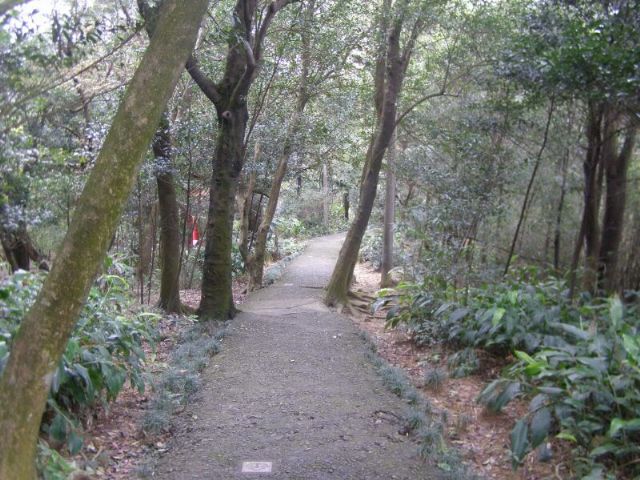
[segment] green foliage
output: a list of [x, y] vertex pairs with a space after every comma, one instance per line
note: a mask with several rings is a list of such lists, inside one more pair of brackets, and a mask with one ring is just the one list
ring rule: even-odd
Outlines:
[[[396, 296], [400, 305], [390, 311], [388, 326], [393, 327], [401, 323], [407, 324], [420, 342], [425, 343], [424, 336], [462, 349], [449, 359], [455, 375], [474, 362], [473, 350], [478, 348], [506, 357], [513, 351], [515, 361], [502, 376], [489, 384], [478, 398], [491, 410], [499, 411], [515, 398], [526, 396], [531, 398], [529, 412], [515, 424], [511, 437], [511, 449], [514, 466], [520, 465], [527, 453], [541, 445], [553, 434], [576, 445], [578, 468], [584, 473], [602, 467], [598, 461], [614, 467], [622, 465], [635, 475], [640, 473], [636, 466], [640, 457], [640, 334], [640, 309], [631, 295], [626, 306], [617, 297], [606, 301], [585, 296], [577, 306], [566, 299], [564, 282], [557, 280], [538, 281], [515, 277], [498, 283], [460, 291], [431, 289], [405, 284]], [[388, 290], [382, 299], [390, 297]]]
[[67, 460], [45, 442], [41, 440], [38, 444], [37, 467], [41, 477], [44, 480], [67, 480], [76, 470], [74, 463]]
[[[142, 346], [145, 341], [152, 341], [152, 324], [157, 315], [146, 313], [134, 314], [128, 310], [130, 301], [128, 284], [120, 277], [113, 275], [102, 275], [93, 287], [59, 365], [53, 376], [47, 411], [44, 417], [43, 429], [54, 442], [65, 443], [72, 454], [77, 453], [82, 445], [79, 424], [86, 411], [100, 403], [104, 405], [114, 400], [128, 380], [132, 386], [142, 392], [145, 387], [143, 365], [145, 356]], [[21, 319], [32, 304], [42, 284], [43, 276], [20, 271], [0, 283], [0, 370], [4, 367], [10, 351], [12, 339], [19, 328]]]
[[208, 364], [210, 358], [221, 351], [221, 342], [226, 333], [226, 327], [221, 327], [215, 332], [211, 331], [216, 328], [211, 324], [199, 322], [196, 317], [185, 319], [193, 325], [178, 338], [178, 346], [172, 354], [170, 366], [154, 383], [153, 387], [156, 393], [150, 407], [143, 419], [143, 429], [147, 434], [156, 435], [171, 430], [171, 416], [180, 406], [187, 403], [200, 386], [200, 379], [199, 374]]
[[[514, 461], [520, 461], [529, 450], [538, 446], [550, 435], [554, 434], [575, 444], [580, 454], [584, 472], [602, 467], [596, 462], [605, 462], [635, 476], [639, 474], [638, 461], [640, 457], [640, 380], [640, 317], [637, 304], [624, 306], [617, 297], [609, 301], [608, 308], [598, 308], [585, 330], [570, 334], [565, 345], [542, 347], [530, 356], [524, 352], [516, 351], [517, 362], [506, 372], [503, 378], [492, 383], [482, 394], [481, 399], [494, 407], [497, 399], [515, 386], [533, 397], [527, 416], [520, 420], [518, 442], [512, 442]], [[515, 396], [506, 395], [505, 404]]]
[[637, 13], [637, 3], [633, 1], [609, 2], [588, 1], [565, 2], [543, 1], [519, 15], [523, 33], [514, 37], [513, 48], [507, 52], [501, 72], [520, 81], [525, 87], [572, 97], [577, 96], [592, 100], [625, 101], [636, 97], [640, 83], [639, 67], [640, 63], [640, 18]]

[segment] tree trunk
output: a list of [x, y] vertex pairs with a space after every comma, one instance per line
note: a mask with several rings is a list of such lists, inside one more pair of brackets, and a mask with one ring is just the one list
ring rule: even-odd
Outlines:
[[204, 74], [192, 56], [187, 63], [187, 70], [201, 90], [215, 106], [219, 126], [215, 152], [212, 164], [212, 172], [205, 242], [205, 248], [201, 290], [201, 298], [198, 313], [201, 320], [227, 320], [235, 315], [232, 290], [232, 234], [235, 193], [244, 162], [245, 152], [245, 135], [248, 119], [247, 99], [249, 91], [257, 73], [257, 67], [262, 58], [262, 46], [269, 27], [276, 13], [293, 0], [275, 0], [266, 8], [261, 22], [257, 25], [258, 4], [257, 0], [237, 0], [233, 14], [234, 22], [232, 34], [228, 35], [229, 41], [224, 74], [221, 82], [215, 83]]
[[201, 291], [201, 299], [198, 311], [200, 318], [204, 320], [228, 320], [235, 315], [232, 290], [232, 236], [234, 209], [234, 200], [244, 155], [243, 142], [248, 114], [246, 104], [243, 102], [233, 110], [225, 111], [221, 121], [213, 163], [208, 212]]
[[598, 272], [598, 288], [609, 293], [616, 291], [619, 285], [618, 265], [619, 249], [622, 238], [626, 200], [627, 173], [635, 144], [637, 127], [628, 124], [622, 149], [618, 153], [617, 139], [619, 123], [613, 114], [607, 121], [609, 124], [605, 131], [603, 154], [603, 163], [606, 179], [606, 189], [604, 213], [600, 246]]
[[168, 313], [179, 313], [183, 311], [179, 291], [181, 237], [179, 225], [180, 223], [177, 198], [172, 167], [172, 145], [169, 128], [169, 124], [165, 113], [153, 142], [153, 149], [156, 165], [156, 177], [160, 218], [160, 259], [161, 271], [159, 307]]
[[396, 136], [394, 132], [387, 154], [387, 166], [385, 190], [384, 224], [382, 250], [381, 273], [381, 282], [380, 284], [382, 288], [392, 286], [392, 282], [389, 276], [389, 272], [393, 267], [394, 234], [395, 212], [396, 180], [394, 171], [396, 162], [397, 147], [396, 142]]
[[249, 273], [249, 290], [254, 290], [261, 287], [263, 275], [267, 240], [269, 231], [275, 214], [283, 181], [286, 174], [289, 159], [293, 151], [293, 146], [301, 125], [302, 116], [309, 99], [308, 88], [308, 80], [311, 54], [309, 30], [315, 11], [315, 0], [311, 0], [307, 3], [304, 14], [305, 23], [309, 28], [303, 28], [301, 41], [302, 47], [302, 70], [299, 81], [297, 99], [294, 113], [290, 121], [284, 141], [284, 144], [272, 182], [270, 190], [268, 203], [257, 232], [253, 255], [249, 257], [248, 267]]
[[328, 165], [326, 159], [322, 165], [322, 190], [323, 196], [322, 195], [323, 216], [323, 225], [326, 229], [329, 225], [330, 209], [329, 186], [329, 182]]
[[533, 185], [539, 168], [541, 163], [542, 157], [548, 141], [548, 136], [554, 109], [554, 102], [552, 98], [549, 108], [543, 137], [543, 141], [537, 155], [536, 161], [530, 178], [528, 183], [519, 218], [514, 234], [507, 259], [503, 275], [507, 275], [514, 254], [520, 231], [524, 223], [526, 213], [528, 208], [531, 203], [531, 194]]
[[569, 149], [567, 149], [561, 163], [561, 178], [562, 176], [560, 194], [557, 206], [555, 224], [553, 245], [554, 249], [554, 258], [553, 262], [555, 271], [559, 273], [560, 265], [561, 237], [562, 216], [567, 188], [568, 168], [570, 156]]
[[78, 203], [71, 226], [59, 251], [55, 263], [32, 308], [28, 311], [12, 344], [11, 353], [0, 382], [0, 479], [33, 480], [36, 476], [34, 461], [40, 424], [53, 375], [117, 226], [124, 205], [133, 187], [137, 172], [164, 108], [180, 75], [184, 64], [195, 43], [197, 32], [207, 6], [207, 0], [167, 0], [158, 24], [157, 31], [128, 87], [100, 153]]
[[344, 220], [347, 221], [349, 220], [349, 210], [350, 206], [349, 193], [348, 191], [343, 193], [343, 204]]
[[[246, 267], [249, 262], [249, 233], [250, 221], [252, 210], [253, 197], [256, 180], [256, 174], [255, 170], [250, 172], [246, 187], [242, 196], [242, 202], [239, 210], [240, 210], [241, 217], [239, 237], [239, 250]], [[257, 144], [255, 158], [259, 158], [259, 146]]]
[[599, 214], [599, 207], [601, 194], [602, 176], [601, 154], [602, 146], [602, 126], [604, 114], [604, 106], [591, 102], [589, 106], [588, 119], [586, 132], [588, 144], [583, 167], [585, 183], [584, 189], [583, 226], [583, 233], [585, 245], [585, 264], [586, 268], [584, 282], [585, 288], [590, 291], [595, 291], [596, 276], [598, 259], [600, 237]]
[[[180, 299], [179, 284], [182, 257], [181, 253], [182, 247], [179, 226], [179, 212], [172, 163], [172, 141], [170, 131], [170, 120], [166, 110], [162, 116], [159, 127], [153, 140], [152, 147], [155, 159], [155, 168], [158, 196], [158, 207], [160, 215], [160, 260], [161, 268], [160, 293], [158, 307], [169, 313], [181, 313], [184, 309]], [[145, 26], [150, 39], [153, 35], [156, 27], [159, 4], [154, 7], [149, 6], [146, 0], [138, 0], [138, 8], [145, 21]], [[172, 120], [174, 121], [178, 111]]]
[[262, 282], [267, 240], [271, 224], [275, 214], [282, 182], [286, 173], [288, 160], [291, 149], [285, 145], [285, 150], [281, 156], [273, 179], [266, 208], [257, 231], [254, 247], [254, 253], [249, 256], [248, 268], [249, 274], [249, 290], [252, 291], [261, 287]]
[[411, 36], [402, 53], [400, 47], [400, 36], [402, 32], [403, 15], [397, 15], [386, 37], [385, 55], [382, 62], [378, 59], [376, 70], [376, 88], [375, 99], [379, 112], [375, 133], [371, 140], [363, 170], [358, 208], [344, 242], [327, 288], [325, 302], [330, 305], [346, 304], [347, 297], [363, 236], [366, 230], [375, 199], [379, 175], [384, 155], [395, 129], [397, 103], [407, 65], [409, 61], [415, 40], [420, 29], [418, 24], [414, 25]]

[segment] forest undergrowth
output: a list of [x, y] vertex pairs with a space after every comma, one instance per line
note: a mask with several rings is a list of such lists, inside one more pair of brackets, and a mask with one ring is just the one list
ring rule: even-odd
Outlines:
[[[471, 288], [457, 289], [441, 284], [401, 284], [394, 289], [381, 290], [373, 306], [375, 314], [359, 321], [362, 327], [376, 335], [382, 345], [379, 350], [394, 363], [407, 369], [415, 383], [437, 404], [452, 412], [453, 424], [450, 440], [461, 445], [477, 468], [491, 478], [513, 478], [513, 469], [519, 469], [519, 478], [545, 478], [555, 475], [559, 478], [636, 478], [638, 457], [637, 436], [640, 426], [640, 403], [638, 399], [638, 298], [636, 292], [628, 292], [625, 298], [593, 298], [585, 294], [573, 302], [567, 298], [567, 285], [561, 280], [540, 277], [539, 272], [530, 270], [520, 272], [504, 280]], [[365, 280], [361, 288], [374, 291], [378, 275], [360, 273]]]
[[[601, 436], [592, 435], [592, 441], [606, 447], [586, 452], [586, 435], [578, 430], [588, 425], [583, 416], [589, 416], [589, 407], [575, 410], [563, 420], [556, 417], [566, 406], [589, 401], [588, 391], [600, 399], [603, 394], [598, 392], [624, 378], [610, 375], [611, 382], [576, 380], [584, 383], [584, 388], [576, 390], [565, 384], [563, 392], [559, 391], [557, 375], [550, 366], [535, 361], [525, 353], [512, 353], [508, 346], [503, 350], [489, 346], [459, 343], [443, 340], [460, 332], [447, 323], [437, 335], [426, 316], [419, 316], [407, 306], [408, 294], [401, 302], [403, 309], [394, 306], [390, 316], [388, 306], [366, 315], [356, 311], [352, 317], [374, 342], [380, 356], [406, 372], [412, 383], [433, 406], [443, 420], [446, 441], [459, 448], [465, 461], [473, 466], [474, 471], [487, 478], [499, 479], [580, 478], [632, 478], [633, 464], [615, 464], [614, 445], [629, 456], [633, 448], [634, 422], [627, 417], [634, 413], [617, 406], [614, 414], [603, 415], [606, 403], [598, 411]], [[379, 275], [368, 263], [357, 266], [355, 290], [361, 294], [372, 295], [378, 289]], [[614, 300], [597, 308], [604, 315], [618, 315], [620, 304]], [[540, 412], [548, 408], [550, 419], [542, 441]], [[527, 426], [526, 443], [515, 434], [522, 423]], [[579, 368], [567, 372], [566, 376], [590, 373]], [[613, 441], [605, 442], [606, 435], [611, 435], [611, 424], [619, 430], [613, 434]], [[482, 328], [467, 326], [469, 332], [481, 332]], [[457, 310], [450, 305], [445, 308], [451, 316]], [[583, 435], [572, 440], [570, 431]], [[627, 323], [634, 310], [625, 312]], [[443, 302], [432, 307], [435, 312], [442, 307]], [[382, 298], [389, 299], [390, 291], [386, 290]], [[629, 402], [633, 394], [626, 394], [624, 399]], [[399, 312], [404, 312], [404, 319], [397, 318]], [[623, 421], [615, 415], [628, 415]], [[505, 311], [503, 315], [507, 317], [514, 312]], [[546, 390], [548, 397], [539, 396]], [[521, 315], [528, 315], [521, 307]], [[493, 331], [490, 338], [497, 338]]]
[[[135, 475], [144, 477], [152, 458], [166, 451], [166, 442], [171, 433], [174, 417], [182, 411], [199, 387], [199, 374], [208, 364], [209, 358], [220, 351], [225, 331], [224, 324], [199, 323], [194, 316], [161, 314], [149, 305], [140, 305], [134, 302], [125, 267], [109, 259], [105, 266], [106, 273], [100, 276], [94, 286], [54, 378], [46, 412], [43, 417], [38, 452], [38, 472], [43, 480], [57, 480], [91, 478], [127, 479]], [[46, 275], [21, 271], [0, 282], [0, 372], [9, 355], [13, 338], [26, 309], [32, 304]], [[237, 299], [242, 299], [247, 279], [241, 277], [233, 281]], [[200, 296], [184, 290], [183, 298], [188, 306], [194, 309]]]

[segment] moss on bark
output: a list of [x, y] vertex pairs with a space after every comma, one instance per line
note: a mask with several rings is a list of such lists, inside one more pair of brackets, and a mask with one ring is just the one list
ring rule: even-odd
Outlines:
[[207, 6], [208, 0], [167, 0], [165, 4], [154, 36], [129, 86], [82, 194], [68, 232], [56, 257], [56, 261], [34, 305], [26, 315], [12, 344], [12, 350], [0, 383], [0, 479], [31, 480], [35, 478], [34, 458], [41, 419], [53, 375], [108, 246], [136, 177], [136, 174], [162, 113], [194, 44], [199, 26]]

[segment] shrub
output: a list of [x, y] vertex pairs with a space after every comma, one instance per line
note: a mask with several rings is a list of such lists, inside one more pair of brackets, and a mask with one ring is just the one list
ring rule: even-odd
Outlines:
[[479, 399], [497, 411], [522, 392], [532, 396], [527, 416], [518, 421], [512, 433], [512, 455], [515, 464], [519, 463], [527, 452], [543, 443], [550, 434], [574, 443], [577, 449], [581, 474], [593, 473], [602, 470], [601, 460], [634, 476], [640, 474], [638, 463], [640, 456], [640, 337], [638, 308], [633, 305], [625, 307], [617, 297], [609, 301], [608, 312], [594, 317], [584, 330], [574, 330], [564, 345], [541, 348], [532, 355], [519, 351], [514, 352], [518, 361], [506, 371], [503, 377], [491, 383], [482, 393]]
[[[53, 376], [51, 389], [43, 424], [43, 429], [54, 442], [66, 442], [71, 454], [78, 452], [82, 445], [79, 426], [80, 421], [89, 409], [100, 403], [104, 405], [114, 400], [127, 380], [141, 392], [146, 388], [143, 370], [144, 352], [142, 348], [143, 341], [152, 341], [151, 323], [157, 316], [148, 313], [132, 314], [128, 311], [130, 301], [128, 284], [123, 278], [113, 275], [101, 276], [92, 289], [58, 367]], [[0, 283], [0, 372], [4, 366], [9, 355], [12, 339], [19, 327], [22, 318], [35, 299], [44, 277], [26, 272], [18, 272]]]
[[511, 449], [514, 466], [519, 465], [528, 452], [542, 445], [552, 434], [573, 443], [576, 448], [576, 467], [581, 474], [595, 475], [610, 468], [621, 474], [639, 475], [640, 471], [640, 313], [637, 294], [629, 294], [626, 305], [617, 297], [607, 300], [583, 295], [577, 305], [567, 299], [565, 282], [556, 279], [539, 281], [514, 277], [498, 283], [456, 291], [449, 288], [435, 288], [431, 285], [403, 285], [396, 291], [384, 291], [376, 306], [393, 299], [398, 304], [389, 311], [387, 326], [392, 327], [405, 323], [419, 343], [444, 342], [460, 350], [450, 357], [449, 364], [454, 376], [470, 372], [478, 362], [473, 349], [481, 349], [508, 358], [514, 354], [513, 363], [502, 376], [486, 387], [478, 399], [497, 412], [515, 398], [525, 396], [531, 397], [529, 412], [516, 423], [511, 435]]

